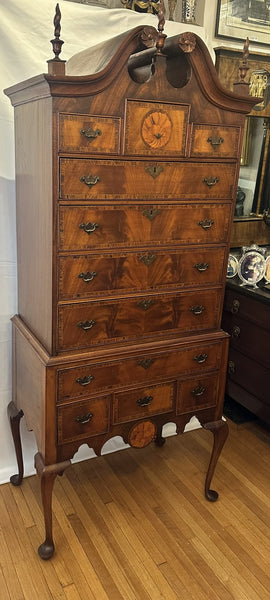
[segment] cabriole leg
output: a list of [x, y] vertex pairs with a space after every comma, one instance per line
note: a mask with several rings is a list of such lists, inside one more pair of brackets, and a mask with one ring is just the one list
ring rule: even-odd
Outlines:
[[38, 452], [35, 456], [35, 467], [40, 478], [41, 482], [41, 494], [43, 507], [45, 530], [45, 541], [39, 546], [38, 551], [39, 555], [43, 560], [47, 560], [51, 558], [54, 552], [54, 545], [52, 531], [52, 494], [54, 482], [57, 475], [62, 475], [65, 469], [70, 465], [70, 461], [66, 461], [61, 463], [45, 466], [41, 456]]
[[15, 486], [19, 486], [21, 483], [23, 478], [24, 470], [22, 451], [21, 439], [20, 432], [20, 421], [24, 414], [22, 410], [18, 411], [13, 401], [11, 401], [8, 406], [7, 410], [11, 428], [12, 435], [14, 443], [15, 450], [18, 467], [18, 474], [14, 475], [10, 477], [10, 482]]
[[210, 484], [221, 452], [225, 442], [228, 436], [229, 430], [227, 422], [222, 419], [217, 421], [208, 423], [202, 425], [205, 429], [209, 430], [213, 433], [214, 437], [213, 447], [208, 469], [205, 482], [205, 496], [209, 501], [214, 502], [218, 499], [218, 493], [214, 490], [210, 489]]

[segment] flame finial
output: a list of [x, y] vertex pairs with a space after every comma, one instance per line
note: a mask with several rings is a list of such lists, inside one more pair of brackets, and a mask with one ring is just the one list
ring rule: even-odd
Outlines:
[[164, 0], [160, 0], [160, 6], [158, 14], [158, 39], [156, 44], [157, 50], [157, 54], [162, 54], [162, 51], [164, 44], [167, 35], [163, 33], [164, 28], [165, 24], [165, 11]]

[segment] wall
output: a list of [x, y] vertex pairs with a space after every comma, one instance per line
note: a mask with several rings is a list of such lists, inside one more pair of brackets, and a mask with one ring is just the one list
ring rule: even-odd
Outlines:
[[[16, 291], [16, 234], [13, 127], [13, 109], [8, 98], [1, 92], [0, 99], [0, 119], [1, 133], [0, 156], [0, 277], [1, 283], [0, 306], [0, 361], [1, 367], [0, 390], [0, 483], [8, 481], [11, 474], [16, 473], [16, 463], [12, 439], [5, 409], [11, 399], [11, 329], [10, 318], [17, 310]], [[47, 70], [46, 60], [52, 57], [50, 41], [53, 36], [53, 20], [56, 0], [39, 0], [38, 9], [34, 7], [32, 0], [1, 0], [0, 43], [2, 47], [1, 81], [0, 90]], [[108, 9], [96, 6], [91, 6], [62, 1], [60, 7], [62, 14], [62, 25], [61, 38], [65, 40], [61, 56], [66, 60], [75, 53], [138, 25], [144, 23], [156, 25], [156, 16], [144, 15], [121, 9]], [[227, 41], [214, 40], [216, 6], [217, 0], [199, 0], [199, 8], [200, 22], [204, 22], [204, 27], [183, 25], [179, 23], [167, 22], [165, 30], [168, 35], [174, 35], [181, 31], [192, 30], [202, 37], [208, 46], [212, 56], [214, 45], [228, 45]], [[36, 451], [33, 433], [26, 432], [24, 419], [21, 424], [25, 470], [27, 475], [33, 473], [33, 456]], [[121, 440], [114, 440], [107, 446], [107, 452], [121, 447]], [[83, 447], [77, 458], [82, 458], [92, 454]], [[169, 425], [167, 434], [174, 432]], [[191, 423], [190, 428], [197, 424]]]

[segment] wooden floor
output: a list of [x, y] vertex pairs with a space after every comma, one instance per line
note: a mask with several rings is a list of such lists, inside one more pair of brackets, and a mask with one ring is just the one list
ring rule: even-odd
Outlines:
[[270, 600], [270, 433], [255, 423], [236, 425], [229, 421], [230, 433], [216, 470], [212, 487], [220, 493], [220, 499], [214, 504], [205, 501], [203, 493], [204, 479], [212, 442], [212, 434], [201, 429], [168, 439], [162, 448], [151, 445], [143, 450], [130, 449], [74, 465], [55, 483], [53, 500], [54, 514], [54, 535], [56, 550], [54, 557], [48, 562], [41, 561], [36, 552], [37, 547], [43, 540], [43, 521], [40, 503], [39, 484], [37, 477], [26, 478], [19, 489], [8, 484], [0, 486], [0, 600]]

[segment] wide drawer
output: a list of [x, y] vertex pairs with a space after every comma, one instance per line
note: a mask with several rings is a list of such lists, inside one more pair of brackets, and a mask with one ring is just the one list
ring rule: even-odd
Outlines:
[[193, 378], [180, 382], [179, 386], [177, 408], [177, 414], [182, 414], [190, 412], [196, 412], [200, 410], [216, 406], [218, 401], [218, 382], [219, 380], [218, 375], [212, 375], [210, 376]]
[[89, 400], [82, 402], [76, 402], [63, 406], [59, 406], [58, 411], [57, 431], [58, 435], [58, 443], [60, 444], [82, 439], [100, 434], [106, 433], [109, 429], [110, 409], [111, 396], [107, 396], [99, 399]]
[[85, 152], [93, 154], [102, 153], [109, 154], [111, 153], [118, 154], [120, 149], [120, 118], [112, 117], [106, 117], [71, 114], [59, 114], [59, 152]]
[[221, 199], [232, 199], [235, 187], [236, 163], [203, 163], [136, 161], [77, 159], [61, 158], [60, 163], [60, 199], [96, 199], [100, 200], [107, 199], [162, 199], [177, 198], [204, 199], [210, 198]]
[[119, 387], [152, 380], [163, 377], [164, 372], [168, 378], [182, 376], [190, 373], [214, 370], [219, 368], [223, 351], [223, 340], [214, 343], [191, 345], [182, 348], [160, 353], [150, 350], [145, 354], [127, 359], [110, 361], [100, 364], [96, 363], [72, 368], [58, 370], [58, 401], [66, 401], [72, 398], [84, 397], [106, 388], [114, 389]]
[[226, 288], [224, 303], [224, 311], [232, 315], [236, 315], [249, 321], [252, 322], [259, 327], [262, 327], [268, 331], [270, 336], [270, 304], [260, 301], [259, 290], [257, 295], [256, 289], [250, 293], [250, 290], [246, 291], [243, 287], [239, 292]]
[[91, 297], [100, 293], [110, 292], [136, 291], [174, 287], [189, 287], [201, 285], [214, 285], [221, 282], [224, 264], [224, 248], [214, 247], [205, 249], [185, 249], [169, 251], [161, 251], [157, 250], [137, 253], [119, 253], [111, 255], [92, 254], [88, 256], [64, 256], [59, 259], [59, 300], [65, 300]]
[[257, 398], [269, 405], [269, 385], [270, 369], [258, 363], [251, 358], [246, 356], [231, 347], [229, 351], [228, 374], [228, 380], [234, 382], [256, 398]]
[[83, 303], [64, 305], [59, 307], [59, 313], [58, 350], [64, 350], [89, 347], [93, 345], [117, 341], [142, 339], [151, 336], [162, 336], [166, 333], [181, 332], [189, 332], [215, 328], [219, 325], [220, 311], [220, 290], [208, 290], [175, 294], [138, 296], [133, 298], [124, 298], [106, 301], [102, 300]]
[[114, 423], [120, 423], [142, 418], [155, 414], [159, 414], [172, 411], [174, 407], [174, 403], [176, 392], [176, 383], [172, 383], [168, 384], [162, 384], [153, 386], [149, 386], [121, 392], [115, 394], [113, 404], [113, 419]]
[[232, 207], [231, 204], [210, 204], [186, 204], [174, 206], [151, 205], [153, 206], [142, 205], [122, 207], [118, 205], [110, 206], [59, 206], [59, 251], [83, 251], [98, 248], [126, 247], [151, 245], [170, 244], [194, 244], [205, 245], [215, 243], [223, 243], [227, 241]]
[[[258, 325], [251, 321], [242, 318], [239, 314], [235, 316], [224, 311], [222, 321], [222, 326], [224, 330], [228, 332], [231, 337], [230, 345], [244, 354], [251, 357], [255, 361], [262, 363], [269, 367], [270, 367], [270, 335], [268, 330], [263, 327], [258, 327]], [[254, 304], [254, 310], [259, 310], [260, 306]], [[270, 311], [269, 313], [269, 321], [270, 319]]]
[[237, 158], [239, 149], [240, 135], [240, 128], [217, 125], [218, 126], [200, 125], [194, 125], [192, 130], [191, 145], [191, 157], [232, 158]]

